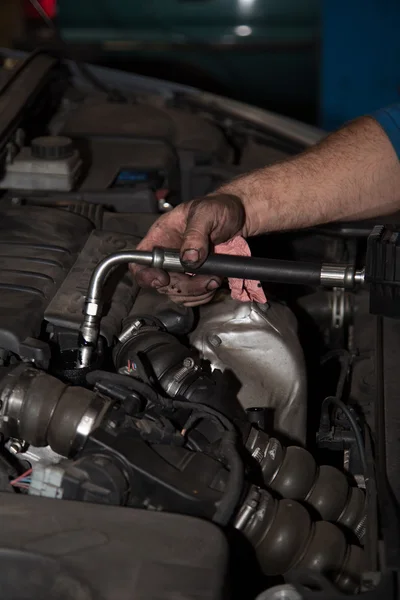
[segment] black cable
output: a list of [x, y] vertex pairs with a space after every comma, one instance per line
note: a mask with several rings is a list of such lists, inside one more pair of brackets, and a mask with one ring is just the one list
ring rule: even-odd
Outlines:
[[[376, 485], [373, 457], [373, 442], [371, 433], [367, 425], [365, 424], [367, 442], [364, 442], [360, 428], [353, 414], [347, 405], [341, 400], [345, 384], [352, 358], [351, 354], [345, 349], [333, 350], [324, 356], [320, 363], [323, 364], [334, 358], [338, 358], [341, 364], [341, 369], [338, 382], [336, 389], [336, 395], [325, 399], [321, 408], [321, 420], [323, 416], [324, 409], [330, 404], [336, 405], [345, 415], [350, 424], [354, 433], [362, 467], [364, 476], [366, 490], [367, 508], [364, 523], [360, 530], [356, 532], [360, 540], [364, 541], [365, 549], [371, 572], [376, 570], [377, 560], [377, 541], [378, 537], [377, 526]], [[369, 452], [367, 457], [366, 447], [367, 443]]]
[[371, 572], [378, 571], [378, 554], [379, 556], [378, 543], [379, 534], [378, 527], [378, 501], [376, 479], [375, 465], [374, 458], [375, 454], [374, 447], [374, 441], [370, 427], [366, 424], [365, 429], [365, 441], [368, 471], [368, 484], [366, 487], [366, 514], [364, 542], [364, 550], [367, 562], [366, 569]]
[[209, 414], [217, 418], [224, 426], [226, 430], [236, 432], [236, 430], [233, 424], [230, 420], [217, 410], [212, 408], [207, 405], [201, 403], [188, 401], [189, 400], [173, 400], [171, 405], [175, 408], [183, 408], [187, 410], [191, 410], [196, 409], [199, 411]]
[[225, 488], [223, 497], [218, 504], [217, 509], [212, 520], [219, 525], [226, 526], [230, 521], [240, 500], [244, 486], [244, 466], [236, 447], [237, 437], [235, 433], [231, 431], [227, 431], [223, 436], [221, 442], [221, 451], [230, 469], [229, 477]]
[[[87, 66], [76, 59], [71, 59], [76, 66], [81, 75], [91, 83], [91, 85], [104, 93], [108, 95], [109, 99], [120, 102], [127, 102], [127, 98], [118, 90], [110, 88], [94, 75]], [[35, 9], [46, 25], [51, 30], [62, 47], [66, 50], [68, 56], [69, 46], [62, 38], [56, 26], [41, 5], [38, 0], [29, 0], [33, 8]]]
[[[333, 359], [338, 358], [341, 364], [341, 368], [336, 389], [335, 397], [341, 400], [343, 396], [344, 387], [345, 385], [352, 358], [349, 352], [344, 349], [337, 349], [329, 352], [323, 356], [320, 362], [321, 366]], [[321, 414], [320, 427], [324, 432], [328, 432], [330, 428], [330, 422], [329, 413], [327, 409], [327, 404], [322, 404], [321, 409]]]
[[346, 380], [352, 359], [351, 353], [344, 349], [330, 351], [321, 361], [321, 364], [324, 364], [333, 358], [338, 358], [341, 364], [341, 368], [336, 390], [335, 396], [328, 397], [324, 400], [320, 411], [323, 412], [325, 406], [329, 404], [334, 404], [340, 408], [348, 420], [353, 430], [355, 437], [362, 465], [364, 477], [367, 478], [369, 470], [367, 464], [364, 440], [359, 426], [353, 414], [347, 405], [342, 400], [343, 393]]
[[338, 357], [341, 364], [341, 369], [337, 385], [335, 397], [342, 400], [345, 385], [349, 370], [351, 364], [352, 358], [349, 352], [344, 351], [342, 355]]
[[338, 398], [333, 396], [329, 396], [323, 400], [321, 411], [329, 404], [333, 404], [337, 406], [345, 415], [350, 424], [355, 436], [356, 441], [359, 453], [363, 471], [366, 482], [367, 482], [368, 470], [365, 449], [364, 442], [362, 436], [361, 431], [358, 425], [354, 416], [347, 405], [343, 401]]
[[341, 365], [340, 372], [336, 389], [335, 397], [341, 401], [343, 397], [344, 388], [352, 360], [352, 356], [347, 350], [343, 349], [339, 349], [337, 350], [333, 350], [328, 353], [323, 357], [321, 361], [321, 365], [323, 365], [330, 360], [334, 358], [338, 358]]
[[[172, 406], [172, 400], [163, 397], [154, 390], [150, 385], [130, 376], [100, 370], [96, 370], [86, 374], [86, 380], [89, 385], [93, 386], [100, 382], [107, 382], [116, 385], [120, 385], [129, 390], [134, 391], [143, 396], [147, 400], [156, 405], [160, 406], [168, 407]], [[186, 408], [188, 408], [187, 403], [186, 404]]]
[[326, 364], [329, 361], [334, 358], [339, 358], [343, 356], [349, 356], [350, 358], [350, 353], [346, 350], [342, 348], [343, 349], [338, 349], [332, 350], [328, 352], [321, 358], [320, 363], [322, 365]]
[[223, 424], [227, 431], [222, 435], [221, 440], [220, 452], [225, 460], [229, 468], [229, 477], [225, 487], [224, 494], [218, 505], [213, 518], [214, 522], [222, 526], [227, 525], [231, 519], [240, 500], [244, 486], [244, 468], [242, 460], [236, 446], [237, 444], [237, 435], [235, 427], [230, 420], [216, 410], [203, 404], [184, 401], [173, 400], [173, 408], [189, 408], [197, 410], [204, 415], [210, 415], [213, 419], [216, 418]]
[[218, 418], [213, 416], [208, 413], [199, 411], [195, 410], [197, 411], [193, 411], [187, 420], [182, 429], [182, 435], [186, 434], [199, 420], [203, 419], [207, 419], [213, 422], [216, 426], [219, 431], [225, 432], [226, 430], [222, 425]]

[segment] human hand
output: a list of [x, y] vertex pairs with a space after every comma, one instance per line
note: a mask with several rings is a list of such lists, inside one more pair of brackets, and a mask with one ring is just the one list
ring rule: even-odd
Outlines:
[[[155, 222], [136, 249], [150, 251], [156, 246], [180, 250], [181, 261], [189, 272], [193, 268], [197, 268], [204, 262], [213, 246], [227, 241], [239, 234], [245, 235], [245, 212], [242, 202], [238, 197], [228, 194], [217, 194], [179, 205], [172, 211], [162, 216]], [[210, 301], [221, 284], [221, 278], [207, 275], [190, 275], [174, 273], [169, 274], [162, 270], [132, 264], [130, 267], [140, 286], [156, 288], [159, 293], [168, 294], [171, 300], [189, 306], [204, 304]]]

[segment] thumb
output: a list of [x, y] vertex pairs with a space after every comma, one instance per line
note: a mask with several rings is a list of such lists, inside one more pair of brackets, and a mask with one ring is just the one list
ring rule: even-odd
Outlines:
[[214, 223], [214, 215], [211, 205], [208, 211], [204, 209], [204, 201], [199, 207], [195, 200], [189, 210], [186, 228], [183, 236], [183, 240], [181, 248], [181, 261], [188, 266], [198, 267], [206, 260], [209, 250], [209, 243], [210, 235], [213, 229]]

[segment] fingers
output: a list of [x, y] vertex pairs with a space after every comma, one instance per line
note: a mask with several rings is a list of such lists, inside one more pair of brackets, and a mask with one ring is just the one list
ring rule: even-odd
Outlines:
[[161, 293], [176, 297], [176, 301], [182, 303], [188, 299], [192, 299], [197, 297], [201, 297], [208, 294], [214, 294], [221, 284], [221, 279], [218, 277], [201, 275], [193, 276], [171, 273], [169, 284], [157, 289]]
[[186, 227], [183, 236], [183, 240], [181, 248], [181, 259], [183, 263], [189, 267], [198, 267], [204, 262], [208, 254], [209, 248], [209, 242], [210, 234], [213, 228], [215, 219], [213, 210], [205, 211], [200, 208], [204, 204], [204, 200], [196, 200], [191, 203], [188, 214]]
[[206, 198], [194, 200], [189, 207], [186, 226], [183, 236], [183, 242], [181, 248], [181, 261], [188, 266], [199, 267], [205, 260], [208, 254], [210, 243], [217, 244], [228, 240], [240, 232], [243, 228], [245, 220], [245, 213], [243, 205], [240, 199], [229, 194], [218, 194]]
[[178, 304], [182, 304], [189, 307], [192, 307], [207, 303], [211, 300], [221, 284], [221, 279], [217, 277], [201, 276], [190, 276], [178, 274], [170, 274], [170, 284], [157, 290], [160, 294], [167, 294], [172, 301]]
[[[192, 268], [197, 268], [206, 260], [211, 244], [215, 245], [232, 238], [243, 230], [245, 215], [243, 204], [238, 197], [227, 194], [216, 194], [216, 195], [191, 201], [180, 205], [171, 212], [160, 217], [149, 230], [146, 236], [137, 247], [142, 250], [151, 250], [156, 246], [161, 246], [167, 248], [180, 248], [181, 261], [187, 268], [188, 273]], [[209, 302], [221, 284], [221, 279], [217, 277], [199, 275], [192, 277], [176, 273], [169, 274], [161, 270], [149, 268], [137, 265], [130, 265], [131, 269], [141, 287], [153, 287], [163, 294], [167, 294], [175, 302], [189, 306], [195, 306]]]
[[135, 269], [135, 277], [140, 287], [145, 288], [154, 288], [162, 294], [168, 294], [171, 296], [176, 296], [176, 301], [182, 303], [188, 298], [196, 297], [215, 292], [221, 286], [221, 278], [214, 276], [198, 275], [194, 276], [172, 273], [169, 274], [162, 270], [144, 267]]
[[182, 304], [186, 307], [191, 308], [209, 303], [213, 298], [216, 292], [212, 292], [214, 293], [211, 293], [201, 297], [197, 297], [196, 299], [186, 299]]
[[[146, 236], [137, 246], [137, 250], [152, 251], [155, 246], [161, 246], [174, 248], [181, 244], [181, 235], [176, 230], [176, 224], [181, 227], [179, 212], [176, 217], [171, 213], [160, 217], [149, 230]], [[156, 289], [168, 285], [170, 280], [168, 273], [159, 269], [150, 268], [135, 264], [130, 264], [129, 267], [132, 273], [141, 287], [146, 288], [152, 287]]]
[[143, 288], [150, 288], [150, 287], [158, 289], [169, 285], [170, 279], [168, 273], [160, 269], [157, 269], [145, 267], [141, 267], [137, 265], [131, 265], [131, 269], [134, 275], [139, 286]]

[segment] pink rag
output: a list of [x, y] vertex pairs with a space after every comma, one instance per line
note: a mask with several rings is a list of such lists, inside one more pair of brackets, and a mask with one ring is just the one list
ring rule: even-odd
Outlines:
[[[266, 303], [267, 301], [263, 290], [261, 286], [260, 282], [252, 280], [245, 280], [234, 278], [228, 278], [232, 298], [239, 301], [244, 302], [254, 301], [260, 303]], [[224, 254], [240, 256], [251, 256], [250, 249], [245, 239], [241, 236], [237, 236], [225, 243], [220, 244], [215, 247], [214, 252], [218, 254]]]

